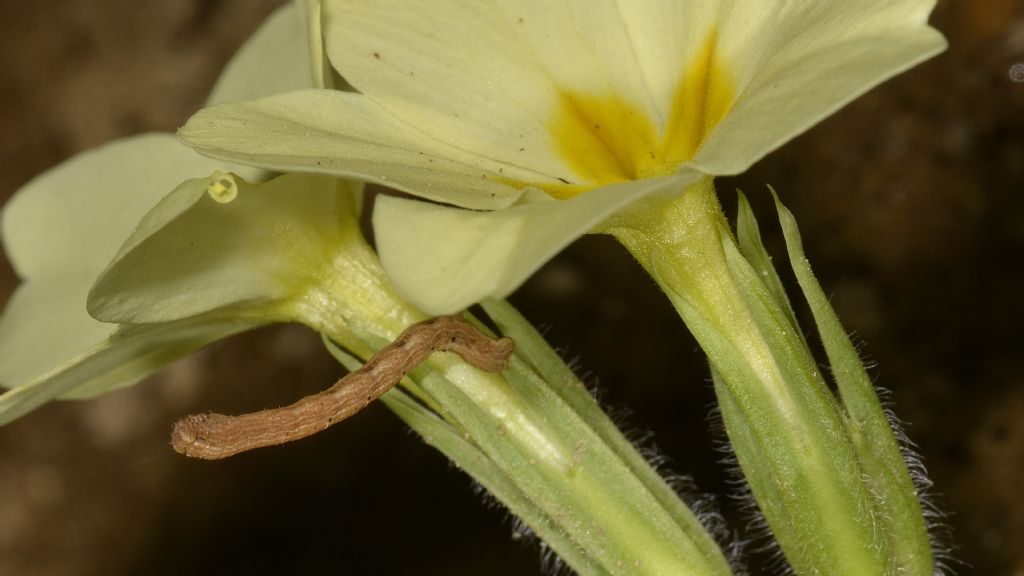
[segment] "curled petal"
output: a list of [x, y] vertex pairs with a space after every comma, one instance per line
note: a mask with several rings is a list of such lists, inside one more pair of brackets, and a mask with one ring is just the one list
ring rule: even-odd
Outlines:
[[475, 208], [501, 208], [514, 203], [521, 195], [519, 188], [502, 176], [506, 171], [513, 175], [514, 169], [471, 153], [441, 144], [415, 127], [404, 123], [361, 94], [324, 90], [308, 90], [249, 102], [224, 104], [201, 110], [178, 132], [185, 142], [209, 156], [279, 171], [301, 171], [356, 178], [386, 185], [421, 196]]
[[[767, 3], [751, 0], [755, 5], [745, 9], [756, 23], [752, 28], [736, 29], [744, 23], [738, 6], [723, 18], [723, 49], [734, 55], [724, 57], [750, 62], [736, 80], [738, 95], [730, 111], [709, 135], [691, 165], [710, 174], [734, 174], [744, 171], [754, 162], [880, 83], [942, 51], [947, 44], [941, 34], [927, 25], [927, 17], [934, 5], [932, 0], [892, 2], [869, 0], [854, 2], [793, 2], [769, 11]], [[726, 41], [729, 37], [736, 38], [731, 48]]]
[[607, 186], [568, 200], [522, 204], [501, 211], [479, 212], [390, 197], [378, 197], [373, 218], [378, 250], [385, 269], [399, 293], [428, 313], [443, 314], [460, 310], [486, 297], [504, 297], [513, 291], [543, 264], [575, 239], [586, 233], [626, 205], [650, 195], [678, 193], [702, 177], [698, 172], [689, 171], [679, 175]]
[[192, 323], [187, 326], [121, 327], [96, 321], [87, 314], [85, 306], [89, 288], [141, 216], [180, 180], [182, 173], [209, 172], [222, 163], [201, 157], [166, 134], [151, 134], [118, 141], [80, 155], [27, 183], [3, 209], [2, 230], [7, 254], [23, 282], [9, 302], [0, 320], [0, 387], [12, 389], [0, 396], [0, 425], [57, 396], [81, 397], [132, 383], [170, 362], [218, 338], [242, 329], [243, 322]]
[[226, 316], [259, 318], [264, 322], [281, 319], [276, 310], [317, 283], [325, 267], [329, 268], [335, 251], [346, 245], [354, 232], [358, 231], [358, 185], [326, 177], [297, 174], [285, 175], [262, 184], [252, 184], [230, 174], [219, 173], [207, 178], [186, 181], [148, 212], [105, 271], [99, 277], [89, 295], [88, 310], [96, 317], [106, 322], [131, 323], [166, 322], [219, 311]]

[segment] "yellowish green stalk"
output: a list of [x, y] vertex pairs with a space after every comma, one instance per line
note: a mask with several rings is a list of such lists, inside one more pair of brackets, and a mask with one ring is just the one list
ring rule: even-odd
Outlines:
[[[658, 282], [708, 355], [727, 433], [745, 477], [773, 535], [796, 573], [837, 575], [932, 574], [933, 569], [928, 540], [912, 488], [908, 491], [906, 467], [893, 443], [883, 439], [884, 449], [863, 448], [864, 434], [850, 424], [852, 410], [833, 396], [801, 333], [787, 299], [747, 213], [737, 242], [721, 210], [710, 179], [675, 197], [650, 199], [607, 221], [603, 230], [617, 237]], [[892, 522], [888, 499], [878, 497], [887, 490], [901, 494], [896, 500], [902, 520]], [[871, 408], [871, 430], [877, 433], [882, 427]], [[859, 385], [856, 397], [864, 404], [863, 396], [874, 392]], [[890, 440], [893, 433], [886, 422], [883, 426]]]
[[[385, 396], [385, 402], [424, 438], [478, 480], [538, 534], [566, 563], [580, 574], [665, 575], [688, 574], [703, 576], [731, 574], [729, 564], [709, 532], [609, 421], [577, 379], [532, 328], [506, 304], [494, 301], [486, 305], [501, 331], [515, 339], [518, 349], [504, 374], [483, 373], [450, 353], [436, 353], [407, 379], [405, 392], [397, 390]], [[351, 352], [351, 356], [332, 346], [338, 358], [352, 368], [423, 316], [397, 296], [389, 285], [372, 251], [354, 229], [335, 261], [334, 271], [326, 271], [305, 296], [284, 312], [320, 329], [326, 338]]]

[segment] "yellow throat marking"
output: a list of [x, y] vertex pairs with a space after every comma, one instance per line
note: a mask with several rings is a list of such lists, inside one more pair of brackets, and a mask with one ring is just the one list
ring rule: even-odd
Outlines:
[[734, 100], [734, 88], [722, 62], [716, 52], [716, 33], [713, 29], [699, 51], [689, 64], [674, 95], [669, 113], [660, 129], [646, 113], [614, 94], [600, 96], [562, 92], [559, 106], [550, 127], [558, 151], [580, 181], [574, 184], [541, 187], [555, 197], [565, 199], [602, 185], [674, 173], [678, 166], [692, 158], [705, 138], [727, 113]]

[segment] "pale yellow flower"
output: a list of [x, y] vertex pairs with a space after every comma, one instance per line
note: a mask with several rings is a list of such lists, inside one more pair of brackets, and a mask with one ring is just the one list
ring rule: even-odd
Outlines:
[[[138, 227], [141, 218], [152, 225], [191, 212], [212, 202], [205, 192], [220, 177], [202, 178], [216, 171], [234, 170], [254, 180], [260, 172], [202, 157], [169, 134], [148, 134], [123, 139], [81, 154], [30, 181], [4, 206], [1, 227], [6, 254], [22, 282], [0, 316], [0, 389], [7, 389], [0, 397], [0, 426], [54, 398], [86, 398], [135, 382], [212, 341], [272, 320], [269, 316], [216, 313], [214, 303], [193, 293], [150, 306], [146, 312], [152, 317], [116, 318], [113, 323], [96, 321], [85, 309], [91, 287], [129, 236], [141, 243], [145, 234]], [[211, 95], [211, 103], [244, 99], [312, 86], [305, 24], [297, 8], [290, 6], [275, 13], [229, 63]], [[201, 264], [185, 254], [158, 254], [147, 263], [163, 275], [151, 278], [155, 293], [165, 294], [174, 272], [184, 266]], [[328, 196], [317, 201], [329, 202], [339, 185], [326, 178], [305, 178], [289, 183], [299, 191], [295, 210], [308, 209], [314, 217], [324, 211], [323, 205], [302, 201], [311, 187]], [[233, 304], [244, 297], [273, 297], [255, 278], [246, 286], [222, 282], [221, 303]], [[158, 318], [172, 303], [186, 304], [174, 318]], [[226, 238], [239, 231], [223, 221], [218, 232]], [[167, 213], [169, 193], [181, 214]], [[285, 183], [269, 184], [254, 202]], [[130, 271], [142, 272], [146, 265], [135, 265]], [[130, 295], [132, 284], [118, 285]], [[239, 181], [242, 188], [256, 190], [255, 186]]]
[[706, 175], [735, 174], [878, 83], [942, 50], [946, 42], [927, 22], [934, 0], [523, 0], [512, 2], [469, 0], [325, 0], [312, 8], [314, 24], [322, 29], [326, 56], [333, 68], [356, 91], [314, 90], [209, 108], [193, 117], [179, 135], [203, 154], [275, 170], [320, 172], [382, 183], [429, 200], [487, 212], [468, 211], [394, 198], [381, 199], [374, 217], [380, 257], [400, 291], [429, 312], [459, 309], [483, 297], [506, 295], [555, 252], [627, 204], [651, 194], [676, 194]]

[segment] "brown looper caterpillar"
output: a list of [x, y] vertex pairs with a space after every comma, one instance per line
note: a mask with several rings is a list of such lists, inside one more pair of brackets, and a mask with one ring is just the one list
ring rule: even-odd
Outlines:
[[414, 324], [408, 328], [391, 344], [378, 351], [358, 370], [349, 374], [324, 391], [303, 398], [288, 406], [235, 416], [211, 413], [186, 416], [175, 424], [172, 433], [172, 446], [177, 452], [193, 458], [219, 459], [257, 448], [281, 444], [307, 437], [355, 414], [392, 388], [411, 370], [435, 351], [457, 352], [466, 362], [483, 370], [497, 372], [504, 369], [515, 346], [511, 338], [491, 339], [456, 315], [439, 317]]

